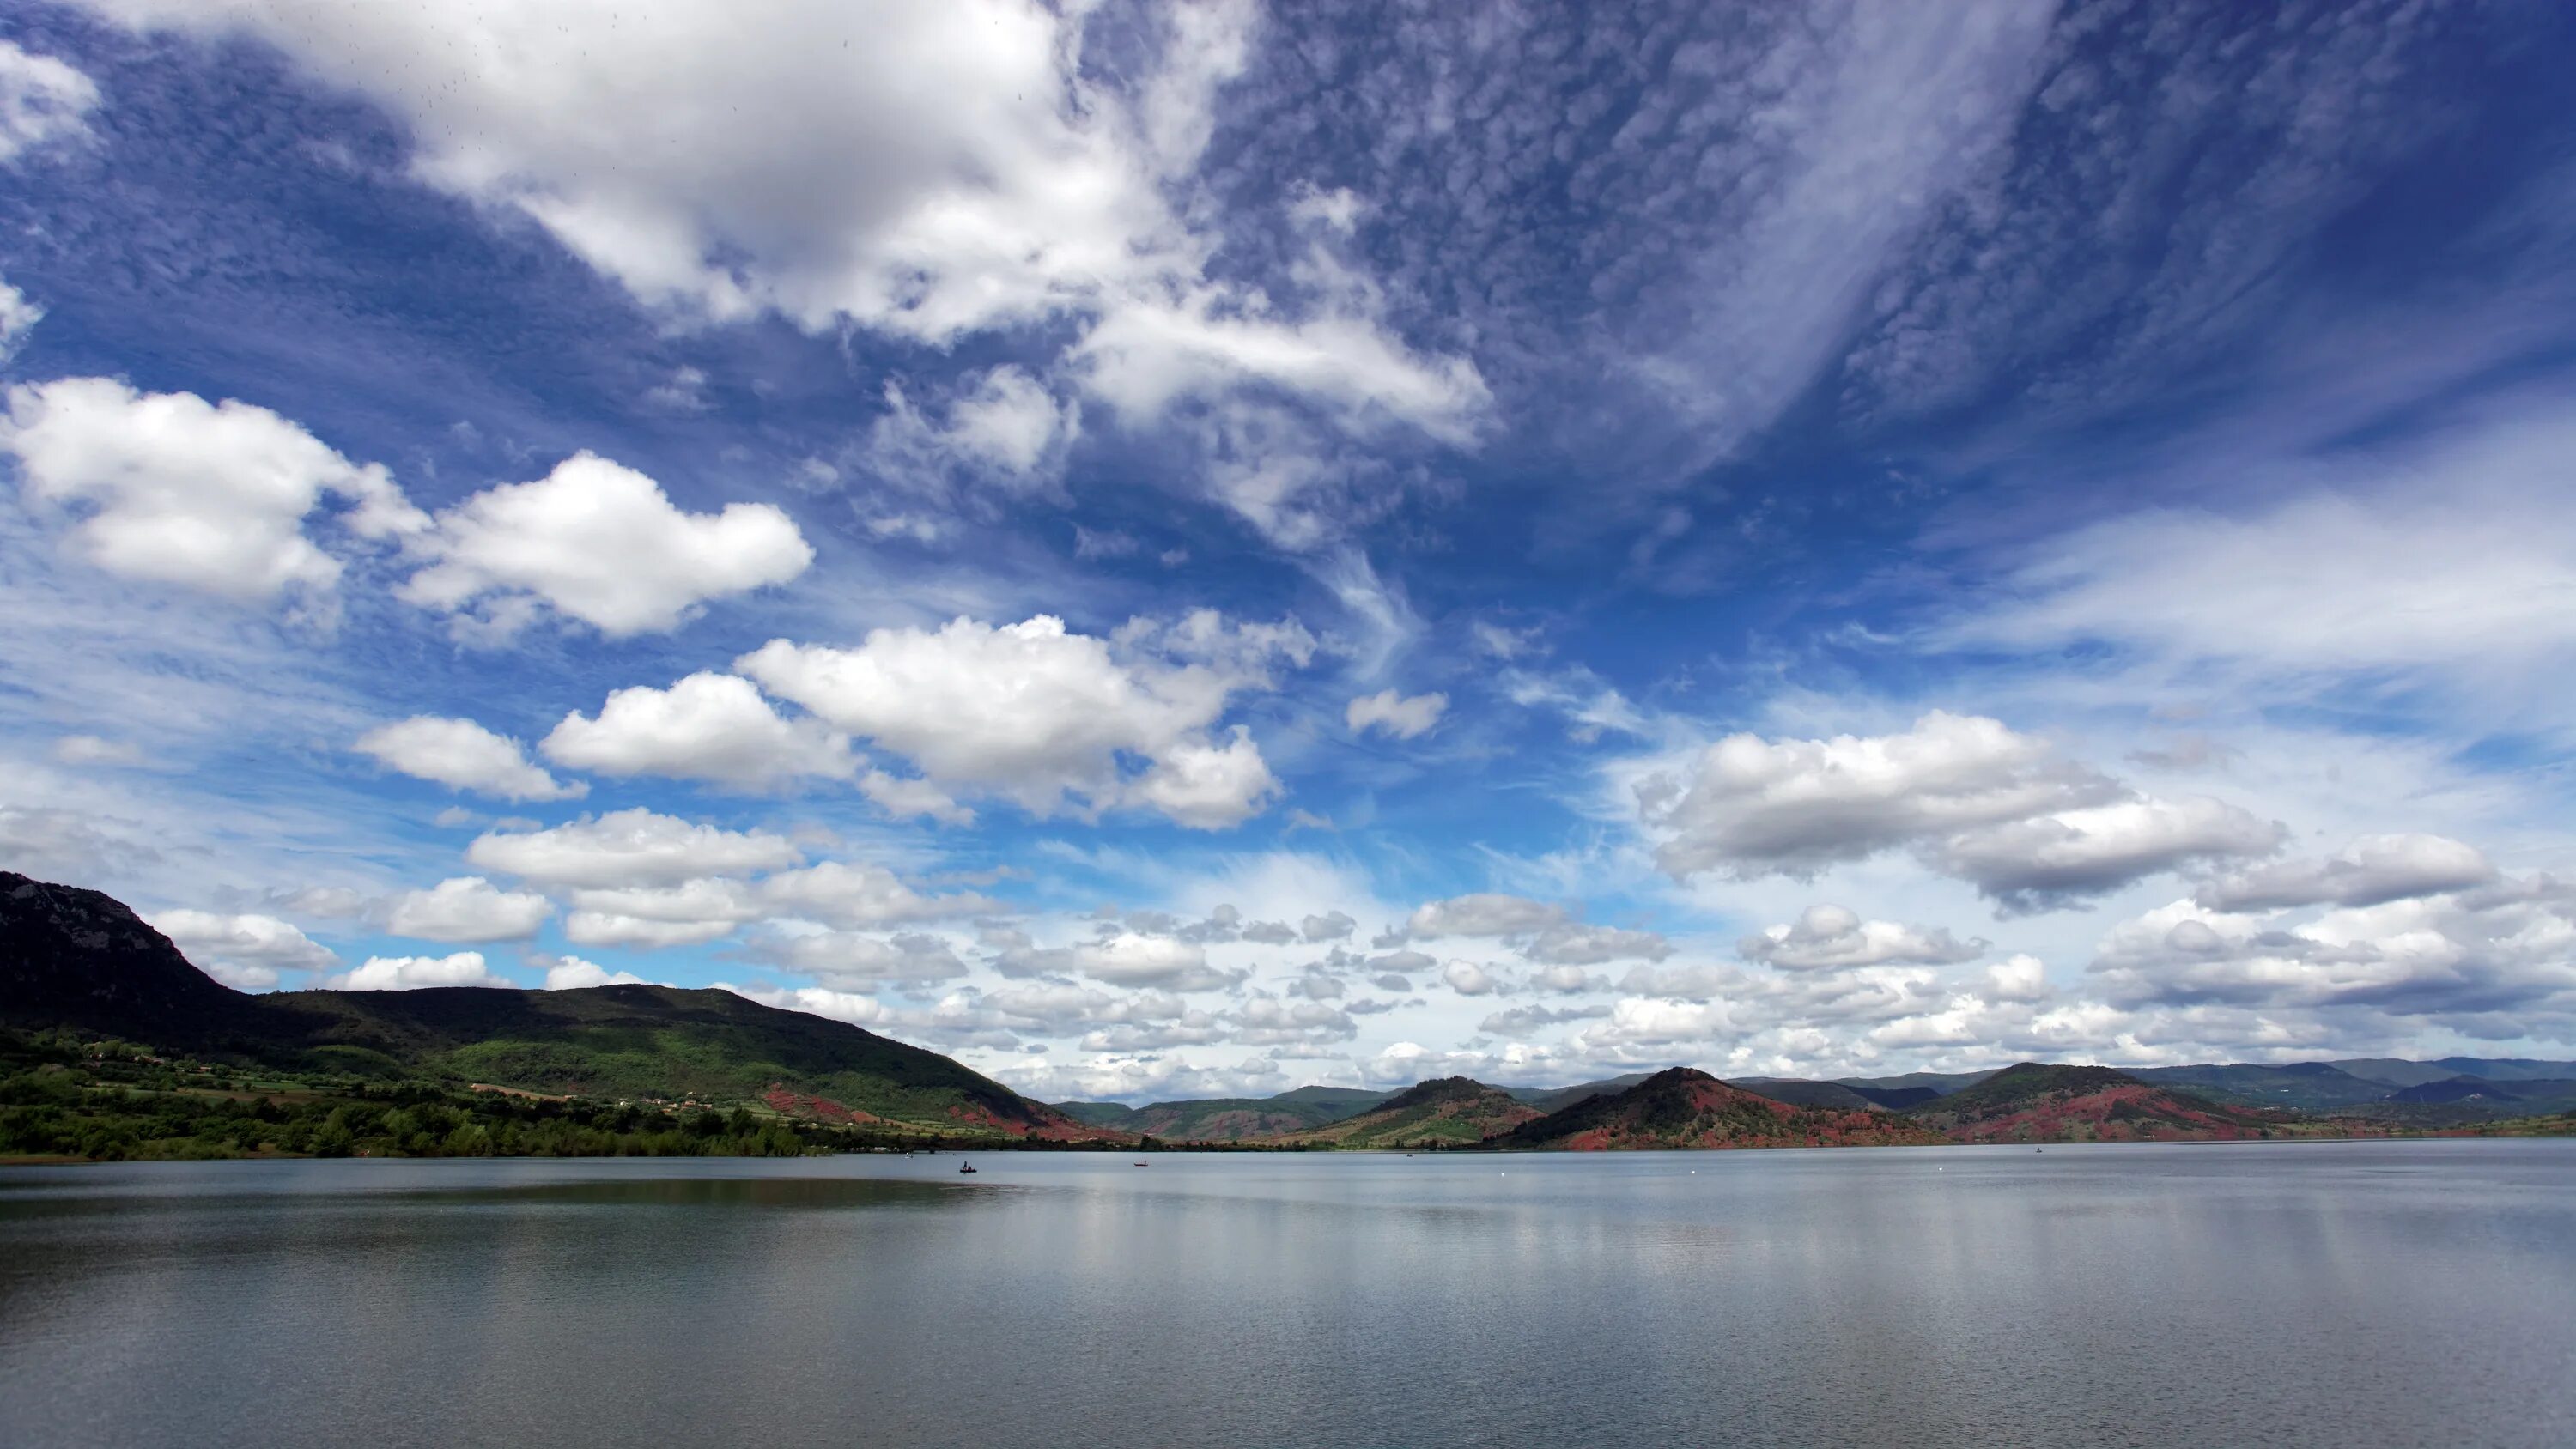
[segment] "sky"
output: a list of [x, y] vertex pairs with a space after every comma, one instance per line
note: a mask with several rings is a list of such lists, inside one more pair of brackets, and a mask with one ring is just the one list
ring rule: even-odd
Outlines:
[[21, 0], [0, 22], [0, 867], [113, 893], [239, 988], [709, 984], [937, 1049], [1044, 1100], [1237, 1095], [1452, 1075], [1538, 1086], [1685, 1063], [1729, 1075], [2576, 1051], [2576, 108], [2576, 12], [2549, 3], [1656, 5], [639, 3]]

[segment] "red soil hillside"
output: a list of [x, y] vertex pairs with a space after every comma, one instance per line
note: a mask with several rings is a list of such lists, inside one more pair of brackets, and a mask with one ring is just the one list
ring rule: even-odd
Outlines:
[[1848, 1145], [1922, 1145], [1944, 1140], [1936, 1133], [1903, 1118], [1876, 1111], [1802, 1108], [1730, 1086], [1703, 1071], [1674, 1067], [1619, 1093], [1593, 1097], [1491, 1139], [1493, 1147], [1535, 1150], [1656, 1150]]
[[2294, 1120], [2277, 1112], [2228, 1106], [2152, 1086], [2110, 1068], [2022, 1063], [1998, 1073], [1969, 1088], [1910, 1110], [1905, 1116], [1960, 1142], [2028, 1142], [2240, 1139], [2270, 1136]]

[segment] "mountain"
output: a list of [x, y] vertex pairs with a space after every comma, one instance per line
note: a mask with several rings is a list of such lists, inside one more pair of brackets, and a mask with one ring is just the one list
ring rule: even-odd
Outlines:
[[2292, 1120], [2286, 1115], [2229, 1106], [2150, 1085], [2129, 1074], [2103, 1067], [2046, 1065], [2026, 1062], [1999, 1071], [1972, 1086], [1909, 1110], [1906, 1116], [1959, 1142], [2224, 1139], [2263, 1136]]
[[1621, 1092], [1591, 1098], [1521, 1125], [1486, 1144], [1495, 1148], [1525, 1150], [1644, 1150], [1828, 1145], [1930, 1144], [1942, 1138], [1902, 1118], [1872, 1111], [1832, 1111], [1800, 1107], [1730, 1085], [1694, 1068], [1675, 1068], [1654, 1074]]
[[1427, 1081], [1391, 1097], [1367, 1111], [1322, 1126], [1267, 1139], [1278, 1143], [1351, 1148], [1395, 1148], [1472, 1145], [1543, 1114], [1499, 1089], [1460, 1076]]
[[411, 1079], [593, 1097], [765, 1101], [781, 1111], [841, 1122], [881, 1120], [942, 1130], [1066, 1140], [1100, 1137], [1102, 1131], [1023, 1097], [946, 1057], [825, 1018], [765, 1007], [728, 992], [634, 985], [563, 991], [463, 988], [365, 992], [313, 991], [251, 995], [230, 990], [196, 970], [169, 940], [107, 895], [0, 872], [0, 1025], [25, 1030], [64, 1029], [234, 1061], [384, 1080]]
[[1915, 1100], [1926, 1100], [1916, 1095], [1927, 1091], [1934, 1095], [1947, 1095], [1984, 1080], [1992, 1071], [1949, 1073], [1921, 1071], [1873, 1078], [1850, 1077], [1834, 1079], [1837, 1084], [1853, 1088], [1878, 1101], [1883, 1094], [1901, 1095]]
[[1640, 1072], [1559, 1088], [1516, 1088], [1504, 1089], [1514, 1098], [1547, 1113], [1558, 1111], [1594, 1096], [1613, 1094], [1645, 1080], [1651, 1074]]
[[1728, 1084], [1780, 1102], [1801, 1107], [1849, 1111], [1866, 1111], [1887, 1106], [1875, 1096], [1894, 1095], [1908, 1100], [1928, 1100], [1939, 1095], [1927, 1088], [1895, 1089], [1857, 1089], [1837, 1082], [1771, 1078], [1736, 1079]]
[[2459, 1076], [2468, 1076], [2500, 1081], [2541, 1079], [2556, 1080], [2576, 1078], [2576, 1062], [2523, 1059], [2487, 1059], [2451, 1057], [2425, 1063], [2399, 1059], [2356, 1059], [2337, 1061], [2329, 1064], [2352, 1075], [2402, 1088], [2421, 1086]]
[[2363, 1078], [2324, 1062], [2287, 1065], [2230, 1064], [2131, 1069], [2128, 1074], [2142, 1081], [2231, 1104], [2318, 1111], [2380, 1100], [2390, 1095], [2390, 1084]]
[[1297, 1132], [1335, 1122], [1387, 1100], [1389, 1093], [1311, 1086], [1259, 1099], [1195, 1099], [1158, 1102], [1137, 1109], [1114, 1103], [1057, 1103], [1058, 1108], [1088, 1124], [1154, 1137], [1169, 1142], [1231, 1142]]

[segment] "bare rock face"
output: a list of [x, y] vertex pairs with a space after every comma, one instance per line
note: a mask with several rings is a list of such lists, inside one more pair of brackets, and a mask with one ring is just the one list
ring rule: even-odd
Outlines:
[[148, 1042], [187, 1045], [229, 1032], [246, 1017], [250, 1000], [197, 971], [168, 939], [115, 899], [95, 891], [46, 883], [0, 871], [0, 1019], [13, 1026], [74, 1028]]

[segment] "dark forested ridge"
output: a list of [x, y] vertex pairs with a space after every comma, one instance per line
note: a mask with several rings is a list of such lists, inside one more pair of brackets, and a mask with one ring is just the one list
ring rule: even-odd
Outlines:
[[310, 991], [253, 995], [235, 992], [204, 976], [163, 936], [107, 895], [0, 874], [0, 1025], [22, 1031], [66, 1031], [277, 1071], [379, 1082], [420, 1081], [455, 1087], [486, 1084], [541, 1094], [591, 1098], [764, 1102], [776, 1110], [838, 1123], [980, 1135], [1069, 1140], [1110, 1136], [1020, 1095], [946, 1057], [825, 1018], [767, 1007], [728, 992], [633, 985], [561, 991], [449, 987], [401, 992]]

